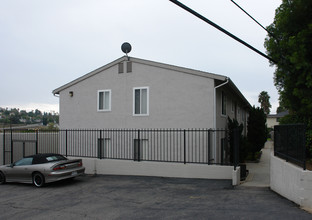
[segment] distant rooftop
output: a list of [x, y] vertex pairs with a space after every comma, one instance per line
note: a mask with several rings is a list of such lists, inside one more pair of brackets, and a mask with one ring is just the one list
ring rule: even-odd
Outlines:
[[281, 118], [289, 114], [288, 110], [286, 111], [285, 111], [275, 114], [270, 114], [266, 117], [271, 118]]

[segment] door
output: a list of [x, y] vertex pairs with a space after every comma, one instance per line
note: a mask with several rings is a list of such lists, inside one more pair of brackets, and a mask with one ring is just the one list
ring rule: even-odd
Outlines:
[[26, 182], [32, 181], [31, 180], [31, 174], [32, 170], [31, 167], [33, 166], [32, 163], [33, 158], [31, 157], [26, 157], [28, 158], [24, 158], [6, 167], [6, 177], [7, 181]]

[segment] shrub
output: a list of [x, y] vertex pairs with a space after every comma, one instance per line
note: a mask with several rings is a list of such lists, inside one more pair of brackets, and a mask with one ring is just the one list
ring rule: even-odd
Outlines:
[[264, 112], [261, 108], [253, 106], [249, 113], [248, 123], [247, 128], [248, 128], [247, 137], [248, 144], [249, 148], [248, 151], [252, 153], [252, 159], [255, 159], [255, 154], [261, 150], [267, 140], [267, 136], [268, 132], [266, 125], [266, 116]]

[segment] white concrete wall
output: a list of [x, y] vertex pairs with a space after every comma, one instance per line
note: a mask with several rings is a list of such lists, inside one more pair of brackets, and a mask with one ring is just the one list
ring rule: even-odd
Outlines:
[[272, 190], [276, 192], [290, 200], [304, 207], [308, 208], [312, 208], [312, 171], [305, 170], [292, 164], [287, 162], [284, 160], [274, 156], [274, 151], [271, 155], [270, 168], [270, 186]]
[[171, 163], [159, 162], [148, 162], [144, 161], [140, 162], [125, 160], [98, 159], [92, 158], [81, 158], [83, 161], [83, 165], [86, 169], [86, 174], [120, 175], [150, 176], [168, 177], [185, 178], [217, 179], [232, 179], [233, 185], [235, 182], [235, 185], [239, 184], [239, 167], [235, 172], [232, 166], [222, 166], [214, 165], [194, 164]]

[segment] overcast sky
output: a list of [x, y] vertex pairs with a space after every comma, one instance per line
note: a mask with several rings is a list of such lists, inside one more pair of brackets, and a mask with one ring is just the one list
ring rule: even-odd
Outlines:
[[[58, 111], [58, 98], [53, 96], [51, 91], [65, 84], [124, 55], [120, 49], [122, 42], [129, 42], [132, 46], [130, 56], [179, 66], [229, 76], [251, 104], [259, 107], [258, 96], [261, 91], [267, 91], [271, 97], [270, 101], [272, 105], [271, 113], [275, 113], [278, 106], [278, 95], [273, 81], [274, 67], [270, 67], [268, 60], [251, 50], [194, 16], [167, 0], [26, 0], [0, 0], [0, 67], [1, 74], [0, 97], [0, 107], [18, 108], [27, 110], [38, 109], [49, 112], [51, 110]], [[186, 5], [261, 51], [265, 53], [264, 42], [267, 33], [229, 0], [180, 0]], [[273, 22], [276, 8], [281, 4], [281, 0], [236, 0], [236, 2], [263, 25], [267, 26]]]

